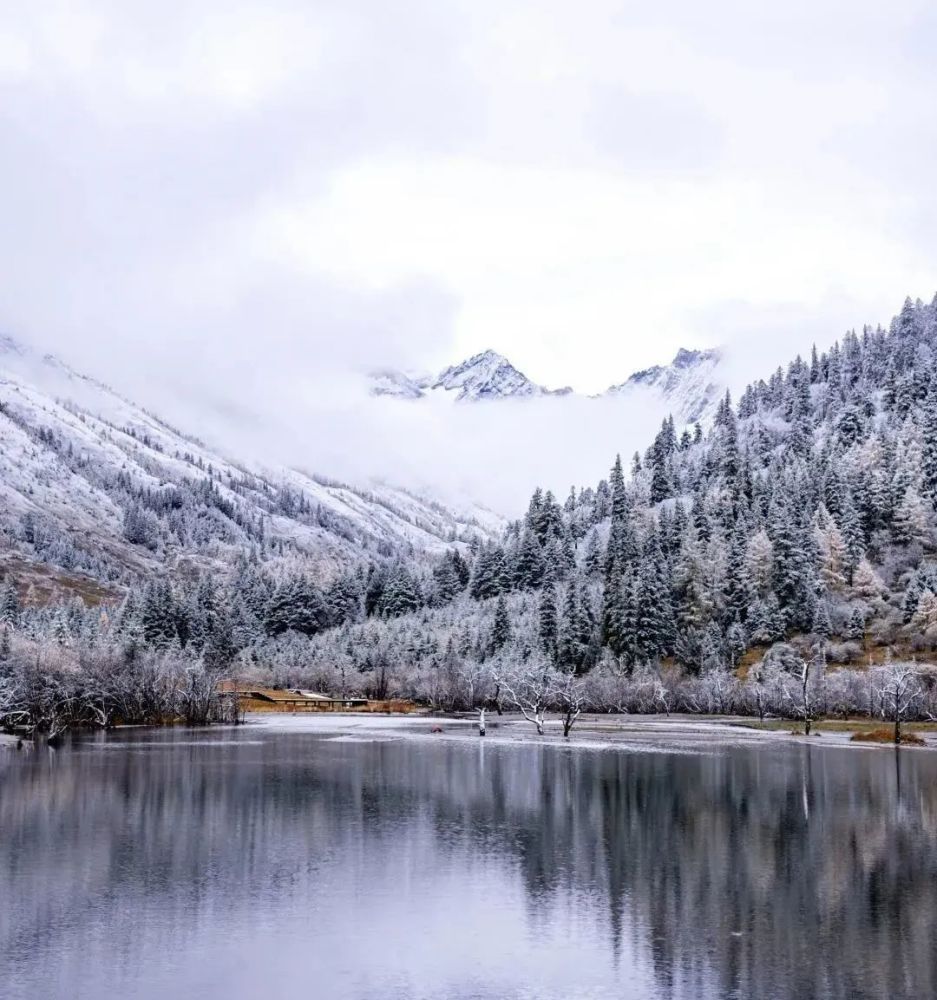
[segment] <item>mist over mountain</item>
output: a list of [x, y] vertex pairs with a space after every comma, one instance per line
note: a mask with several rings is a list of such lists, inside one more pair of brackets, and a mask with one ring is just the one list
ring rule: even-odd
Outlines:
[[[570, 489], [565, 498], [536, 485], [522, 517], [501, 522], [476, 507], [474, 516], [392, 487], [379, 491], [350, 488], [294, 468], [263, 468], [227, 458], [52, 358], [38, 359], [8, 339], [1, 385], [3, 517], [0, 521], [0, 616], [17, 637], [16, 664], [27, 665], [35, 643], [92, 651], [106, 663], [158, 663], [169, 654], [175, 672], [195, 657], [210, 671], [233, 671], [273, 684], [402, 696], [448, 709], [498, 697], [500, 677], [509, 684], [552, 684], [540, 704], [584, 705], [615, 711], [786, 713], [809, 693], [826, 711], [869, 712], [868, 666], [937, 653], [937, 302], [907, 301], [888, 328], [850, 331], [828, 349], [792, 361], [745, 386], [736, 405], [727, 391], [708, 426], [679, 427], [671, 414], [625, 462], [615, 456], [609, 475]], [[631, 388], [599, 398], [511, 397], [453, 402], [430, 396], [426, 411], [485, 415], [507, 437], [506, 413], [533, 414], [542, 433], [549, 410], [621, 414], [621, 408], [667, 390], [675, 373], [718, 363], [718, 358], [680, 354], [671, 368], [639, 372]], [[937, 685], [914, 680], [914, 713], [927, 718], [937, 710]], [[423, 397], [373, 401], [425, 417]], [[566, 426], [570, 442], [587, 449], [590, 429], [575, 423]], [[456, 370], [460, 393], [471, 381], [471, 367]], [[156, 659], [133, 660], [142, 646]]]
[[81, 574], [116, 586], [154, 572], [185, 576], [222, 571], [234, 556], [252, 552], [303, 567], [315, 578], [327, 579], [344, 566], [371, 556], [445, 550], [449, 545], [498, 533], [503, 522], [496, 514], [470, 501], [458, 508], [370, 479], [357, 488], [301, 468], [248, 459], [212, 447], [50, 355], [43, 355], [5, 335], [0, 345], [0, 567], [53, 566], [53, 572], [23, 574], [46, 594], [69, 588], [68, 574]]
[[[437, 375], [415, 374], [384, 368], [371, 371], [369, 377], [371, 395], [406, 400], [445, 398], [459, 403], [504, 400], [578, 396], [570, 386], [553, 389], [535, 383], [519, 370], [504, 356], [492, 350], [486, 350], [458, 364], [448, 367]], [[726, 387], [726, 370], [720, 367], [723, 355], [717, 350], [689, 350], [680, 348], [670, 364], [654, 366], [634, 373], [622, 382], [611, 386], [603, 393], [585, 398], [622, 397], [647, 388], [656, 402], [666, 407], [680, 424], [708, 421], [712, 416], [719, 398]]]

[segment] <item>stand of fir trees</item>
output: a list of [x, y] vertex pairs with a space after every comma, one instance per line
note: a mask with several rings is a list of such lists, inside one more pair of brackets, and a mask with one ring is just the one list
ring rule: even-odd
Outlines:
[[[350, 692], [412, 697], [444, 709], [498, 703], [518, 670], [575, 679], [592, 710], [727, 711], [799, 715], [807, 699], [816, 713], [882, 713], [881, 685], [870, 681], [890, 664], [916, 662], [915, 693], [905, 711], [925, 717], [934, 709], [934, 682], [925, 666], [937, 646], [937, 300], [929, 305], [907, 301], [889, 330], [868, 328], [746, 387], [735, 406], [727, 394], [711, 427], [678, 429], [668, 417], [648, 449], [625, 465], [616, 457], [607, 480], [571, 492], [562, 503], [549, 490], [535, 489], [525, 514], [495, 543], [457, 543], [435, 560], [402, 552], [375, 556], [324, 581], [309, 578], [307, 565], [265, 559], [263, 547], [253, 546], [223, 579], [152, 579], [130, 589], [121, 606], [104, 610], [70, 606], [22, 609], [10, 585], [0, 592], [0, 614], [18, 642], [51, 643], [76, 652], [97, 646], [195, 660], [213, 671]], [[147, 517], [132, 515], [126, 530], [145, 537]]]

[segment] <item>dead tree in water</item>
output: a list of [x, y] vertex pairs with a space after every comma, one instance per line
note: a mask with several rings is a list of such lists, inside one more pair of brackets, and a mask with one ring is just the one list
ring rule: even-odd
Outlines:
[[574, 724], [580, 715], [586, 703], [586, 699], [581, 680], [572, 672], [565, 671], [552, 674], [549, 694], [552, 700], [560, 710], [564, 737], [568, 738]]
[[543, 735], [546, 718], [546, 712], [549, 705], [551, 692], [551, 668], [547, 662], [534, 660], [522, 665], [503, 675], [494, 675], [494, 682], [505, 694], [509, 703], [518, 709], [527, 721], [535, 725], [538, 735]]

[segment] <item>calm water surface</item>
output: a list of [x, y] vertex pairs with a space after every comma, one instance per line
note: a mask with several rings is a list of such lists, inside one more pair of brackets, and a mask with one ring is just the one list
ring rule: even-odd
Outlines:
[[811, 998], [932, 998], [937, 996], [937, 754], [774, 744], [689, 746], [683, 751], [584, 749], [387, 734], [375, 740], [331, 739], [318, 730], [253, 726], [232, 730], [124, 733], [30, 754], [0, 753], [0, 995], [8, 1000], [313, 998], [401, 1000], [636, 998], [803, 1000]]

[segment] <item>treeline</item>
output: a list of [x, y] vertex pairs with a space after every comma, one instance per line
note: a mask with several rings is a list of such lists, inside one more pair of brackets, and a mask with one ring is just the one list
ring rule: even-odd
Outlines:
[[14, 634], [7, 628], [0, 632], [0, 728], [31, 738], [41, 735], [54, 742], [68, 728], [109, 728], [116, 724], [164, 724], [179, 721], [195, 726], [215, 721], [238, 721], [237, 700], [221, 688], [222, 672], [205, 660], [184, 655], [177, 651], [161, 651], [130, 645], [97, 644], [71, 648], [53, 639], [30, 640]]
[[313, 641], [323, 660], [344, 659], [352, 669], [368, 671], [375, 652], [405, 672], [437, 670], [448, 656], [479, 665], [498, 655], [523, 661], [537, 655], [562, 670], [583, 674], [603, 664], [623, 673], [676, 666], [688, 677], [744, 671], [780, 642], [823, 664], [864, 664], [869, 660], [927, 658], [937, 646], [937, 377], [937, 305], [907, 302], [889, 330], [868, 329], [746, 388], [736, 409], [726, 397], [708, 434], [697, 428], [679, 433], [668, 418], [648, 450], [633, 457], [627, 480], [620, 459], [597, 487], [573, 491], [562, 506], [548, 492], [535, 491], [525, 517], [512, 525], [503, 541], [476, 551], [464, 593], [442, 567], [457, 607], [443, 615], [431, 595], [402, 622], [347, 623]]
[[[607, 480], [571, 492], [561, 504], [550, 491], [536, 489], [525, 513], [497, 543], [457, 543], [436, 559], [401, 551], [377, 554], [322, 581], [311, 577], [308, 561], [266, 560], [262, 549], [249, 547], [223, 580], [155, 578], [130, 590], [121, 607], [103, 612], [64, 607], [16, 612], [15, 631], [34, 641], [50, 637], [73, 647], [99, 642], [188, 655], [225, 670], [364, 693], [415, 696], [433, 703], [466, 704], [458, 679], [489, 677], [526, 663], [588, 681], [592, 706], [606, 709], [620, 701], [597, 693], [629, 679], [655, 676], [671, 692], [670, 703], [691, 707], [698, 699], [677, 697], [681, 684], [700, 683], [708, 690], [747, 684], [762, 664], [778, 660], [792, 677], [809, 660], [812, 684], [820, 685], [831, 667], [928, 658], [937, 644], [937, 305], [907, 301], [889, 329], [869, 328], [747, 387], [735, 407], [727, 394], [710, 428], [677, 429], [669, 417], [649, 447], [625, 465], [616, 458]], [[133, 500], [162, 523], [188, 503], [149, 493]], [[923, 713], [929, 688], [923, 676], [917, 705]], [[739, 709], [751, 702], [750, 692], [728, 700]], [[304, 502], [286, 495], [274, 501], [282, 507]], [[871, 711], [857, 694], [849, 704]]]

